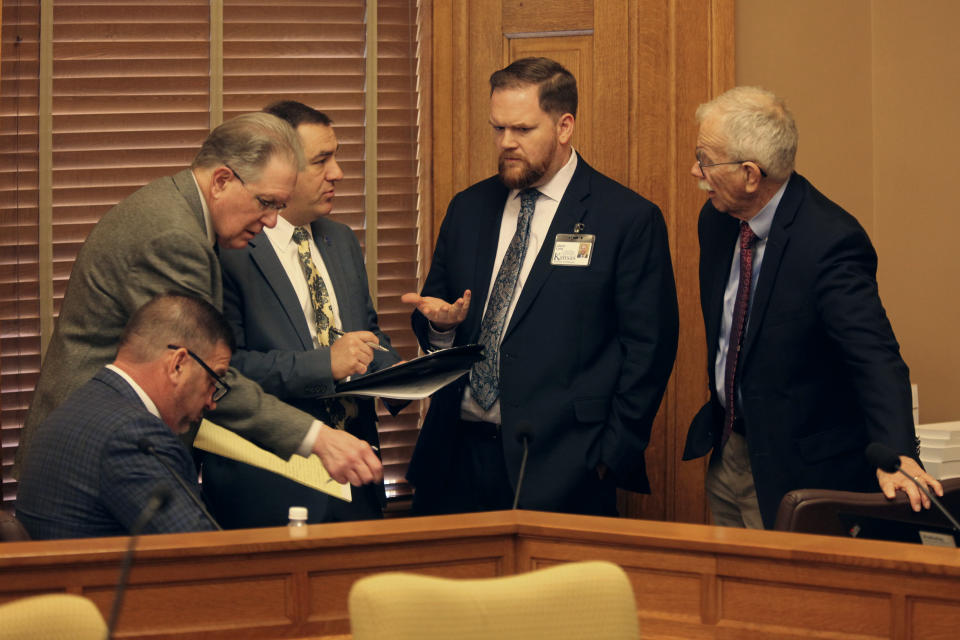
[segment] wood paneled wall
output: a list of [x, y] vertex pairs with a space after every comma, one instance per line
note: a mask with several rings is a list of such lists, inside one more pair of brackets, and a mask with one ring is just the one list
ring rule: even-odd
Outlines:
[[707, 397], [705, 350], [697, 280], [698, 250], [695, 219], [704, 199], [690, 174], [697, 129], [693, 115], [698, 104], [734, 85], [734, 0], [486, 0], [430, 0], [431, 74], [425, 119], [431, 130], [429, 143], [424, 150], [429, 156], [433, 239], [449, 201], [456, 192], [496, 172], [496, 153], [489, 127], [489, 74], [521, 56], [542, 55], [558, 60], [577, 76], [580, 98], [574, 145], [592, 166], [656, 202], [664, 211], [669, 231], [680, 306], [680, 345], [674, 372], [646, 455], [652, 495], [621, 494], [621, 514], [635, 517], [705, 523], [708, 515], [703, 491], [704, 461], [680, 463], [688, 423]]

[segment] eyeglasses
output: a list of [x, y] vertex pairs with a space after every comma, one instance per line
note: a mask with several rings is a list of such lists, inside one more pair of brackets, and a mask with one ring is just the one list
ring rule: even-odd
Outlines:
[[[262, 210], [272, 209], [278, 211], [278, 212], [283, 210], [287, 207], [286, 203], [265, 199], [258, 195], [252, 194]], [[245, 189], [249, 191], [249, 189], [244, 181], [233, 168], [226, 164], [224, 164]]]
[[176, 350], [182, 348], [186, 349], [188, 355], [194, 359], [210, 376], [213, 379], [215, 388], [212, 398], [213, 402], [218, 402], [229, 392], [231, 388], [222, 377], [213, 370], [196, 354], [188, 348], [175, 345], [167, 345], [168, 349]]
[[[703, 160], [701, 151], [697, 151], [696, 154], [697, 161], [702, 175], [705, 175], [705, 169], [711, 167], [723, 165], [727, 165], [742, 164], [746, 162], [752, 162], [757, 165], [756, 161], [743, 160], [709, 163], [704, 163]], [[768, 176], [767, 175], [763, 168], [758, 165], [757, 166], [763, 178]]]

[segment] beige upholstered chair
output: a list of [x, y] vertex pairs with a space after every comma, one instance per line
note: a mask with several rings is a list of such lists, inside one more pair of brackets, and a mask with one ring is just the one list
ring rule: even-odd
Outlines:
[[67, 594], [50, 594], [19, 599], [0, 606], [0, 640], [103, 640], [106, 634], [107, 626], [97, 607], [89, 600], [80, 596]]
[[577, 562], [517, 575], [485, 579], [450, 579], [403, 573], [387, 573], [370, 576], [357, 581], [348, 596], [353, 640], [476, 640], [483, 639], [514, 640], [549, 639], [633, 640], [639, 638], [636, 602], [629, 580], [621, 568], [609, 562]]

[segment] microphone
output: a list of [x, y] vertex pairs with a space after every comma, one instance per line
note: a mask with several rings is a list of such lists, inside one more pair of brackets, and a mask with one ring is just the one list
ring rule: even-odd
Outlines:
[[169, 487], [165, 484], [160, 484], [151, 492], [146, 505], [141, 511], [130, 530], [130, 541], [122, 562], [120, 574], [112, 607], [106, 636], [107, 640], [112, 639], [124, 597], [129, 573], [132, 563], [134, 549], [139, 535], [142, 530], [169, 502], [171, 495]]
[[201, 511], [212, 525], [219, 531], [223, 529], [209, 512], [203, 502], [194, 493], [182, 477], [164, 460], [162, 456], [158, 455], [154, 446], [148, 438], [141, 438], [137, 444], [138, 448], [144, 453], [155, 457], [175, 479], [193, 502]]
[[912, 481], [924, 495], [925, 494], [950, 523], [955, 532], [960, 533], [960, 524], [948, 511], [933, 493], [923, 484], [903, 470], [900, 464], [899, 455], [888, 447], [880, 443], [874, 442], [869, 445], [866, 450], [866, 456], [871, 465], [889, 473], [899, 472]]
[[517, 441], [522, 443], [524, 448], [517, 483], [512, 509], [517, 510], [523, 480], [525, 475], [525, 468], [529, 451], [529, 443], [534, 440], [533, 425], [528, 421], [525, 420], [518, 423], [516, 434]]

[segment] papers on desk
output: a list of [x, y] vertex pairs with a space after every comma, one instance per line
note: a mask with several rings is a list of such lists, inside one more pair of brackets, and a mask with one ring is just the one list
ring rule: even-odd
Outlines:
[[203, 420], [194, 443], [194, 447], [231, 459], [267, 470], [347, 502], [353, 501], [350, 483], [341, 484], [332, 479], [316, 454], [312, 454], [308, 459], [294, 454], [288, 462], [255, 445], [237, 434], [207, 420]]
[[440, 350], [379, 371], [354, 378], [349, 381], [336, 384], [335, 396], [365, 396], [407, 400], [424, 399], [469, 372], [474, 363], [482, 358], [483, 346], [476, 344], [471, 344]]

